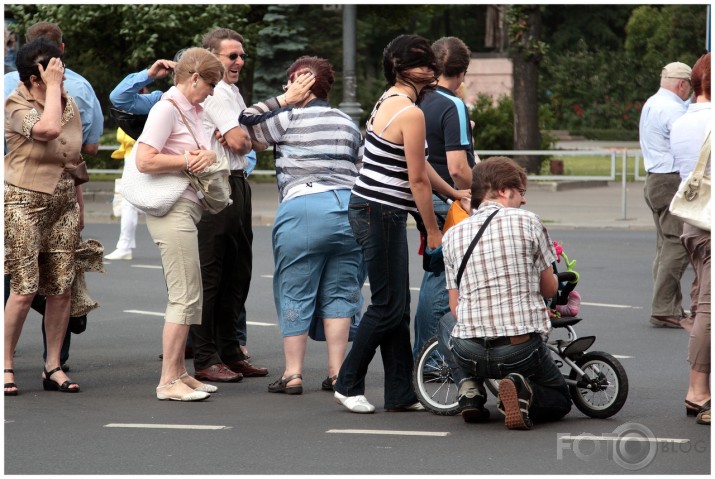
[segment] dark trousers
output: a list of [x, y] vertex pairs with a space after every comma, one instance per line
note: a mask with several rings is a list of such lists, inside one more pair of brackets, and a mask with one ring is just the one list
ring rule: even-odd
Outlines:
[[204, 369], [218, 363], [229, 363], [245, 359], [240, 347], [238, 330], [246, 337], [246, 317], [242, 314], [249, 289], [252, 270], [252, 210], [250, 185], [246, 179], [235, 176], [229, 178], [233, 203], [214, 216], [205, 211], [198, 225], [198, 236], [204, 299], [201, 325], [191, 325], [190, 332], [194, 353], [194, 365], [196, 370]]
[[363, 395], [365, 390], [365, 377], [370, 363], [379, 346], [385, 371], [384, 390], [385, 409], [411, 405], [418, 401], [412, 386], [413, 361], [410, 343], [410, 305], [408, 259], [408, 248], [406, 230], [407, 212], [390, 206], [368, 201], [353, 194], [350, 201], [348, 215], [354, 235], [363, 252], [371, 290], [371, 302], [361, 320], [353, 339], [353, 345], [341, 368], [335, 388], [337, 392], [347, 396]]
[[[43, 344], [44, 348], [43, 355], [43, 359], [46, 360], [47, 350], [45, 332], [45, 318], [44, 314], [46, 301], [44, 296], [37, 294], [33, 299], [31, 307], [36, 311], [42, 315], [42, 324], [41, 328], [43, 337]], [[68, 326], [62, 345], [60, 357], [60, 363], [62, 364], [66, 363], [69, 358], [69, 352], [71, 341], [71, 333]], [[4, 275], [4, 303], [7, 303], [10, 293], [10, 275]]]
[[[522, 344], [493, 347], [486, 347], [471, 339], [450, 337], [450, 349], [453, 359], [461, 370], [462, 375], [468, 379], [480, 380], [486, 378], [501, 379], [511, 373], [519, 373], [525, 377], [532, 389], [533, 395], [529, 416], [533, 421], [538, 422], [558, 420], [569, 412], [572, 404], [568, 387], [562, 374], [552, 358], [551, 353], [544, 343], [540, 335], [535, 334], [531, 339]], [[440, 329], [446, 330], [445, 324], [440, 324]]]

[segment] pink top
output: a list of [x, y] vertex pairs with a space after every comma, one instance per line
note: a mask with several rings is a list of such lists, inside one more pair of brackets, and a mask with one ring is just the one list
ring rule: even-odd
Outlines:
[[[190, 127], [199, 142], [199, 146], [203, 149], [210, 149], [210, 143], [202, 127], [203, 108], [199, 105], [193, 106], [176, 87], [172, 86], [150, 110], [144, 129], [137, 141], [147, 144], [164, 154], [183, 155], [184, 151], [190, 151], [198, 148], [197, 143], [176, 109], [167, 99], [172, 99], [182, 111], [185, 117], [190, 123]], [[189, 185], [181, 197], [185, 198], [200, 204], [194, 189]]]

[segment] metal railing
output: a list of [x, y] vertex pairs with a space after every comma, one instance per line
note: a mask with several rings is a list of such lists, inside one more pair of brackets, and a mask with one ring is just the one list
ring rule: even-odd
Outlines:
[[[475, 150], [475, 154], [483, 158], [491, 156], [537, 156], [588, 157], [599, 156], [610, 157], [610, 174], [606, 175], [528, 175], [529, 181], [572, 181], [576, 180], [585, 181], [616, 181], [617, 157], [620, 153], [621, 159], [621, 169], [622, 193], [621, 205], [622, 219], [627, 219], [627, 168], [630, 156], [634, 157], [634, 166], [633, 175], [634, 181], [645, 181], [645, 176], [640, 175], [640, 166], [642, 155], [641, 150], [633, 150], [622, 148], [603, 150]], [[89, 174], [121, 174], [122, 169], [88, 169]], [[277, 173], [273, 170], [254, 170], [251, 175], [266, 175], [273, 176]], [[99, 150], [116, 150], [119, 145], [101, 145]]]

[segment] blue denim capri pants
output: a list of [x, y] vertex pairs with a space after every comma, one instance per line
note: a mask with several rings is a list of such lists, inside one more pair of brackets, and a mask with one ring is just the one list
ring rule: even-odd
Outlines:
[[273, 293], [282, 336], [294, 336], [307, 333], [313, 316], [320, 320], [327, 318], [350, 318], [359, 313], [362, 305], [362, 284], [365, 276], [361, 274], [363, 258], [360, 247], [355, 240], [348, 219], [348, 204], [351, 190], [343, 189], [300, 196], [284, 201], [279, 206], [272, 232], [274, 263]]

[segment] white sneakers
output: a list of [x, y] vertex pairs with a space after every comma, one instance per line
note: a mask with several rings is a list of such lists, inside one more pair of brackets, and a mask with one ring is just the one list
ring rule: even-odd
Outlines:
[[124, 251], [117, 249], [115, 251], [109, 254], [104, 256], [104, 259], [111, 260], [132, 260], [132, 251], [130, 250]]
[[344, 406], [352, 412], [365, 414], [374, 413], [375, 407], [370, 403], [368, 401], [364, 395], [352, 396], [348, 397], [341, 394], [336, 391], [334, 394], [336, 401]]

